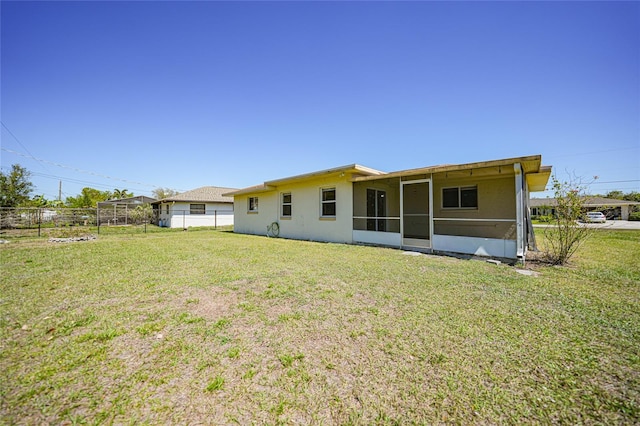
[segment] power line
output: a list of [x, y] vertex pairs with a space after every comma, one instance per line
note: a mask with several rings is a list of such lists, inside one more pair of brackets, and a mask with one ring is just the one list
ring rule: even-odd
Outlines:
[[103, 178], [114, 180], [131, 184], [146, 186], [154, 188], [158, 186], [151, 184], [127, 180], [97, 173], [90, 171], [84, 170], [54, 162], [38, 158], [30, 154], [29, 155], [12, 150], [2, 147], [1, 150], [10, 153], [26, 158], [32, 159], [39, 162], [54, 165], [54, 166], [74, 171], [80, 173], [87, 174], [98, 177]]
[[633, 180], [627, 180], [609, 181], [595, 181], [590, 184], [602, 184], [621, 183], [640, 182], [640, 179], [637, 179]]
[[[61, 180], [64, 182], [80, 184], [89, 185], [93, 187], [102, 187], [108, 189], [113, 189], [112, 186], [94, 182], [77, 179], [64, 177], [53, 175], [36, 172], [31, 172], [32, 175], [42, 177], [48, 178], [56, 180]], [[132, 190], [136, 190], [144, 192], [151, 192], [146, 189], [135, 188], [131, 188]]]
[[[1, 125], [27, 153], [27, 154], [22, 153], [2, 147], [1, 150], [10, 153], [26, 158], [32, 159], [40, 163], [43, 168], [48, 172], [51, 172], [44, 165], [45, 163], [80, 173], [89, 174], [98, 177], [120, 181], [130, 184], [146, 186], [153, 188], [158, 188], [158, 185], [156, 185], [128, 180], [110, 176], [69, 166], [35, 157], [7, 126], [4, 122], [0, 121]], [[42, 174], [41, 176], [59, 179], [61, 180], [75, 183], [88, 184], [99, 186], [106, 188], [112, 188], [108, 185], [100, 184], [93, 182], [89, 182], [68, 178], [61, 177], [53, 175], [46, 175]], [[34, 171], [30, 173], [37, 175]], [[140, 190], [142, 191], [149, 192], [148, 190]]]
[[[1, 125], [26, 152], [33, 157], [31, 153], [26, 147], [13, 133], [5, 124], [4, 122], [0, 121]], [[42, 164], [40, 165], [47, 171], [50, 171]]]
[[614, 149], [596, 151], [584, 152], [575, 152], [570, 154], [564, 155], [555, 156], [553, 155], [549, 156], [545, 156], [545, 161], [550, 159], [554, 159], [570, 157], [574, 157], [580, 155], [600, 154], [603, 153], [623, 151], [630, 150], [636, 150], [640, 149], [637, 145], [632, 147], [626, 147]]

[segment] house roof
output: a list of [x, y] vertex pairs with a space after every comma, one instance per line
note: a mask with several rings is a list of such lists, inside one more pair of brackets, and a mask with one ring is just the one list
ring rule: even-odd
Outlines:
[[267, 181], [262, 184], [238, 190], [231, 191], [224, 194], [231, 197], [239, 195], [273, 191], [280, 185], [314, 179], [324, 176], [346, 173], [350, 173], [352, 182], [366, 181], [423, 174], [469, 170], [476, 171], [493, 167], [498, 168], [502, 166], [511, 166], [516, 163], [520, 163], [525, 174], [531, 191], [543, 191], [551, 174], [551, 166], [541, 166], [541, 155], [534, 155], [530, 156], [518, 157], [504, 159], [462, 164], [448, 164], [432, 166], [421, 168], [404, 170], [388, 173], [373, 169], [357, 164], [353, 164], [285, 178]]
[[504, 166], [510, 166], [516, 163], [521, 164], [531, 191], [543, 191], [545, 188], [551, 173], [551, 166], [541, 166], [541, 155], [528, 156], [478, 162], [461, 164], [448, 164], [432, 166], [421, 168], [403, 170], [385, 174], [382, 176], [367, 176], [354, 178], [354, 181], [364, 181], [385, 178], [401, 177], [422, 174], [426, 174], [472, 170], [470, 171], [492, 168], [498, 168]]
[[136, 196], [132, 197], [117, 199], [103, 201], [98, 203], [98, 207], [102, 207], [115, 205], [138, 205], [146, 203], [153, 203], [157, 201], [155, 198], [144, 196]]
[[206, 186], [184, 192], [155, 202], [154, 204], [159, 204], [165, 202], [213, 202], [232, 203], [234, 198], [228, 196], [222, 195], [228, 192], [237, 190], [235, 188], [231, 188], [211, 186]]
[[[627, 205], [627, 206], [634, 205], [640, 205], [640, 202], [636, 202], [625, 200], [616, 199], [594, 196], [585, 196], [583, 199], [583, 207], [615, 207]], [[554, 198], [530, 198], [530, 207], [555, 207], [558, 201]]]
[[349, 173], [353, 175], [366, 176], [373, 176], [384, 175], [384, 172], [356, 164], [352, 164], [308, 173], [274, 180], [266, 181], [262, 184], [228, 192], [223, 195], [231, 196], [261, 192], [266, 192], [274, 190], [277, 186], [315, 179], [326, 176]]
[[[384, 174], [384, 178], [398, 177], [414, 175], [456, 171], [461, 170], [477, 169], [489, 167], [494, 167], [511, 165], [515, 163], [520, 163], [525, 173], [535, 173], [541, 170], [541, 155], [534, 155], [532, 156], [518, 157], [496, 160], [459, 164], [445, 164], [412, 169], [403, 170], [390, 173]], [[376, 179], [376, 177], [361, 177], [353, 180], [357, 181], [370, 180]], [[547, 167], [550, 171], [550, 166], [542, 166]]]

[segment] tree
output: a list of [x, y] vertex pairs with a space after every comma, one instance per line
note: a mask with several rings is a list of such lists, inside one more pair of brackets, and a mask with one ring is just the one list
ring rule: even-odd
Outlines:
[[172, 197], [178, 194], [178, 192], [172, 189], [159, 187], [159, 188], [154, 189], [152, 192], [153, 196], [158, 200], [161, 200], [167, 198]]
[[37, 208], [47, 207], [50, 205], [50, 201], [45, 198], [44, 195], [38, 195], [34, 196], [29, 200], [27, 202], [23, 203], [23, 206], [28, 207], [39, 207]]
[[624, 195], [623, 192], [618, 190], [614, 190], [607, 193], [605, 197], [607, 198], [618, 199], [624, 199]]
[[113, 195], [112, 199], [122, 199], [131, 197], [134, 195], [131, 193], [129, 193], [127, 189], [114, 189]]
[[556, 201], [555, 214], [549, 227], [545, 228], [544, 234], [546, 242], [546, 247], [543, 254], [546, 260], [555, 265], [564, 265], [573, 256], [580, 246], [588, 237], [593, 229], [579, 223], [584, 217], [584, 187], [571, 182], [562, 182], [552, 177], [554, 196]]
[[101, 191], [90, 187], [86, 187], [82, 189], [81, 194], [76, 197], [67, 197], [65, 202], [67, 206], [75, 208], [84, 208], [97, 207], [97, 203], [103, 201], [109, 200], [111, 197], [111, 193], [108, 191]]
[[0, 170], [0, 207], [18, 207], [30, 200], [29, 195], [33, 188], [33, 184], [30, 180], [31, 173], [26, 169], [22, 167], [18, 164], [14, 164], [8, 174], [2, 173]]
[[640, 192], [635, 191], [631, 191], [633, 192], [628, 193], [623, 196], [623, 199], [629, 201], [640, 202]]
[[135, 222], [133, 223], [139, 224], [143, 222], [150, 222], [153, 218], [154, 213], [151, 204], [145, 203], [146, 204], [139, 205], [134, 209], [129, 212], [129, 217]]

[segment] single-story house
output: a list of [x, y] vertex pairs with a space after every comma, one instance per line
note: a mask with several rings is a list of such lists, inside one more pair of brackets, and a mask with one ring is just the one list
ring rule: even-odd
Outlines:
[[[583, 206], [586, 211], [602, 211], [607, 213], [608, 219], [617, 219], [628, 220], [630, 212], [632, 206], [640, 206], [639, 202], [601, 197], [597, 196], [585, 196], [583, 200]], [[555, 208], [558, 202], [553, 198], [532, 198], [530, 206], [532, 216], [538, 216], [551, 215], [555, 214]]]
[[544, 191], [551, 172], [551, 166], [541, 166], [541, 155], [529, 156], [464, 164], [442, 165], [387, 173], [355, 164], [265, 182], [260, 185], [225, 193], [234, 199], [234, 232], [249, 234], [266, 235], [268, 228], [285, 238], [345, 243], [379, 245], [426, 252], [448, 252], [524, 260], [528, 245], [536, 245], [529, 217], [529, 192]]
[[189, 227], [220, 226], [233, 225], [234, 221], [233, 208], [234, 210], [233, 198], [223, 194], [237, 189], [212, 186], [205, 186], [154, 202], [153, 206], [157, 211], [158, 225], [164, 227], [188, 229]]

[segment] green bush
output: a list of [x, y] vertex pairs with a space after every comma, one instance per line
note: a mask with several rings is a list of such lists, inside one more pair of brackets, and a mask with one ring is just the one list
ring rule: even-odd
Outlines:
[[538, 217], [539, 222], [544, 223], [549, 223], [553, 222], [554, 218], [552, 215], [542, 215]]
[[634, 212], [629, 215], [629, 221], [640, 221], [640, 212]]
[[573, 182], [563, 182], [552, 176], [554, 195], [556, 201], [555, 212], [551, 222], [554, 226], [546, 227], [544, 233], [546, 244], [543, 256], [550, 263], [556, 265], [565, 265], [591, 233], [592, 228], [578, 225], [578, 221], [583, 218], [584, 207], [583, 202], [584, 189]]

